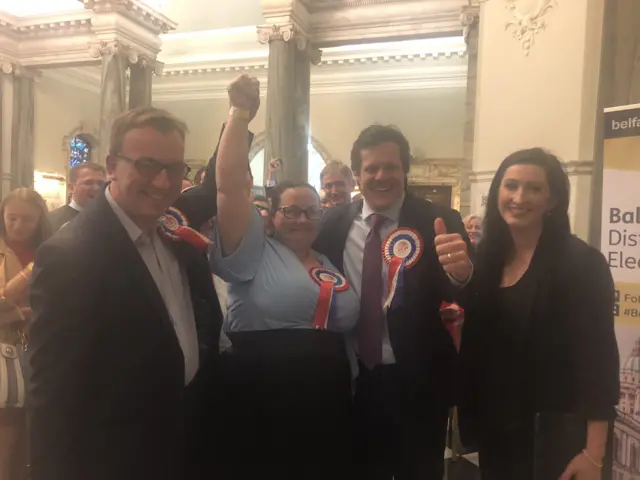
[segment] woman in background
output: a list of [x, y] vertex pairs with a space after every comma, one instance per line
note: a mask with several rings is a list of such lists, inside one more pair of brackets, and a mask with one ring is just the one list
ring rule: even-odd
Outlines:
[[[0, 340], [4, 352], [9, 345], [14, 347], [15, 351], [26, 350], [28, 321], [31, 313], [27, 303], [29, 281], [36, 249], [51, 235], [52, 230], [48, 220], [46, 203], [38, 193], [26, 188], [18, 188], [10, 193], [0, 204]], [[18, 398], [16, 394], [18, 378], [8, 378], [7, 392], [1, 392], [0, 423], [0, 480], [22, 480], [26, 478], [26, 429], [24, 408], [16, 405]]]
[[555, 156], [539, 148], [515, 152], [504, 160], [491, 184], [486, 208], [484, 237], [479, 247], [474, 278], [475, 292], [466, 313], [461, 346], [463, 393], [459, 408], [463, 440], [477, 440], [483, 480], [534, 480], [542, 480], [601, 480], [609, 427], [614, 418], [619, 394], [619, 359], [614, 329], [614, 285], [608, 265], [602, 254], [571, 234], [568, 214], [569, 200], [569, 180], [561, 164]]
[[476, 249], [482, 237], [482, 216], [475, 214], [467, 216], [464, 220], [464, 224], [471, 243]]

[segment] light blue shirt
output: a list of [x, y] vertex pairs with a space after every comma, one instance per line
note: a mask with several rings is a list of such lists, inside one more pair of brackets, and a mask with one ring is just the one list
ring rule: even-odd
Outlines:
[[[214, 225], [214, 247], [210, 258], [212, 271], [229, 284], [227, 301], [228, 309], [224, 322], [224, 332], [234, 332], [285, 329], [312, 329], [320, 288], [294, 253], [278, 241], [267, 237], [264, 232], [264, 220], [256, 208], [252, 216], [250, 226], [239, 248], [231, 256], [222, 256], [219, 225]], [[337, 332], [347, 332], [355, 328], [359, 313], [359, 300], [352, 287], [342, 292], [334, 292], [334, 314], [329, 318], [328, 329]], [[338, 272], [325, 256], [318, 255], [319, 262], [326, 268]]]

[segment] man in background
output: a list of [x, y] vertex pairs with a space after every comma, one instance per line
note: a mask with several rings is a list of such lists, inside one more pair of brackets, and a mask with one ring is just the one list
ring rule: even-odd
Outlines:
[[71, 199], [69, 204], [58, 208], [50, 212], [49, 218], [55, 232], [64, 225], [76, 217], [90, 201], [98, 196], [106, 179], [106, 171], [103, 166], [93, 163], [82, 163], [75, 166], [70, 170], [69, 177], [69, 188], [71, 192]]
[[322, 189], [326, 194], [325, 199], [328, 207], [333, 207], [347, 204], [351, 202], [351, 196], [355, 186], [353, 174], [349, 166], [339, 161], [330, 161], [323, 169], [320, 175]]

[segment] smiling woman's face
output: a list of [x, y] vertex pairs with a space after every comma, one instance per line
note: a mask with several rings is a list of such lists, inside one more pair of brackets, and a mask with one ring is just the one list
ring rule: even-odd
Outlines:
[[280, 209], [273, 215], [273, 224], [277, 240], [295, 250], [302, 250], [310, 248], [317, 236], [321, 217], [321, 208], [318, 194], [307, 187], [294, 187], [282, 192], [280, 200]]
[[478, 217], [473, 217], [467, 221], [465, 226], [470, 240], [473, 245], [476, 245], [480, 240], [482, 236], [482, 220]]
[[554, 205], [545, 171], [536, 165], [521, 164], [511, 166], [506, 170], [499, 188], [498, 208], [502, 217], [511, 229], [520, 229], [539, 228], [543, 221], [544, 216], [552, 209]]

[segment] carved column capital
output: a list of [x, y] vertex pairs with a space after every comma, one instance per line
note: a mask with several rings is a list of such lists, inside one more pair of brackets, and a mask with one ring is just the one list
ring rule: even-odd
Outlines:
[[106, 56], [121, 55], [125, 56], [130, 66], [131, 65], [139, 65], [145, 68], [151, 68], [154, 72], [158, 73], [158, 69], [155, 65], [162, 62], [157, 62], [156, 58], [145, 53], [140, 52], [131, 46], [120, 42], [116, 40], [110, 41], [101, 41], [91, 44], [89, 48], [89, 53], [95, 59]]
[[259, 43], [264, 44], [269, 44], [275, 41], [294, 42], [298, 50], [305, 53], [308, 57], [310, 62], [315, 65], [319, 64], [321, 60], [321, 51], [313, 46], [309, 41], [308, 37], [299, 27], [292, 23], [286, 24], [277, 24], [258, 26], [257, 29]]
[[130, 66], [136, 65], [144, 69], [150, 69], [153, 73], [157, 75], [161, 75], [164, 67], [164, 63], [157, 60], [153, 57], [148, 55], [140, 54], [130, 49], [128, 56]]
[[117, 41], [101, 41], [94, 43], [89, 46], [89, 53], [92, 57], [97, 59], [104, 56], [110, 56], [125, 52], [124, 51], [126, 46]]
[[469, 34], [472, 28], [477, 28], [479, 21], [479, 15], [480, 11], [478, 6], [467, 6], [463, 8], [460, 18], [461, 23], [463, 26], [463, 35], [466, 43], [468, 43], [469, 38]]
[[40, 77], [40, 72], [31, 68], [24, 67], [20, 65], [9, 60], [0, 59], [0, 73], [17, 77], [27, 78], [35, 80]]
[[281, 41], [288, 42], [297, 38], [300, 34], [300, 33], [296, 26], [292, 23], [282, 24], [263, 25], [257, 27], [258, 39], [259, 43], [264, 44], [269, 44], [274, 41]]
[[15, 64], [10, 61], [2, 59], [0, 59], [0, 72], [7, 75], [14, 73], [15, 68]]

